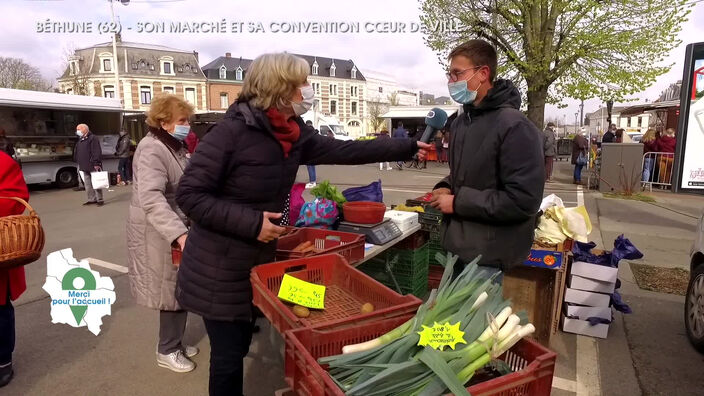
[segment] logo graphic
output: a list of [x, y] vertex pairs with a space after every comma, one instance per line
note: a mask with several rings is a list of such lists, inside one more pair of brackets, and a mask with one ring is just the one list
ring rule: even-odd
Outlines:
[[62, 323], [77, 327], [87, 327], [95, 335], [99, 334], [103, 316], [111, 314], [111, 306], [116, 300], [113, 281], [108, 277], [103, 277], [96, 271], [91, 270], [90, 266], [86, 260], [79, 262], [73, 257], [72, 248], [50, 253], [47, 259], [47, 276], [43, 289], [51, 296], [51, 311], [52, 323]]

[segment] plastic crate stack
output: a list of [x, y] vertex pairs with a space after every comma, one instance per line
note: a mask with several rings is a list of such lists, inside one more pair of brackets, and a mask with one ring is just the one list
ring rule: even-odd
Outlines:
[[392, 248], [374, 258], [367, 261], [357, 268], [386, 286], [402, 294], [411, 294], [421, 298], [427, 293], [428, 277], [429, 253], [429, 244], [425, 243], [424, 245], [415, 249], [398, 249]]

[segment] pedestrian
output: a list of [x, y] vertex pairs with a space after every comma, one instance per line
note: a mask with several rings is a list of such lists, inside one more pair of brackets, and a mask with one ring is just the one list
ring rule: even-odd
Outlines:
[[177, 187], [188, 161], [188, 152], [184, 141], [190, 129], [188, 118], [194, 113], [193, 106], [180, 97], [170, 94], [160, 94], [153, 99], [147, 114], [148, 133], [138, 144], [134, 158], [134, 180], [127, 224], [127, 243], [130, 286], [137, 303], [146, 307], [159, 310], [159, 326], [156, 359], [158, 366], [180, 373], [192, 371], [196, 364], [189, 359], [198, 353], [197, 347], [184, 345], [183, 340], [187, 319], [187, 312], [181, 308], [176, 299], [175, 291], [178, 267], [172, 260], [172, 247], [182, 250], [186, 244], [188, 220], [176, 203], [175, 196]]
[[655, 181], [652, 179], [655, 160], [657, 149], [657, 145], [656, 134], [654, 129], [650, 128], [646, 132], [641, 139], [641, 143], [643, 143], [643, 149], [644, 157], [642, 179], [643, 182], [651, 182]]
[[[380, 171], [384, 169], [384, 167], [385, 167], [387, 171], [393, 170], [393, 169], [388, 161], [382, 161], [384, 162], [379, 162], [379, 167]], [[387, 130], [382, 130], [378, 135], [377, 139], [388, 139], [390, 138], [389, 133]]]
[[0, 127], [0, 151], [1, 151], [14, 158], [15, 156], [15, 150], [12, 141], [6, 136], [6, 132], [4, 128]]
[[602, 143], [612, 143], [616, 140], [614, 139], [616, 138], [615, 133], [617, 129], [615, 124], [611, 124], [608, 131], [603, 135], [602, 139]]
[[305, 60], [289, 53], [277, 53], [258, 56], [248, 68], [239, 97], [215, 128], [202, 140], [179, 184], [177, 201], [192, 223], [179, 270], [176, 296], [182, 307], [203, 317], [211, 345], [209, 395], [243, 395], [244, 358], [248, 352], [252, 336], [252, 288], [250, 282], [250, 271], [253, 266], [275, 261], [276, 239], [286, 230], [279, 225], [285, 200], [295, 181], [300, 164], [365, 164], [382, 161], [410, 159], [419, 149], [424, 157], [429, 145], [404, 139], [377, 139], [366, 141], [343, 141], [324, 137], [307, 128], [300, 116], [312, 107], [315, 94], [307, 79], [311, 68]]
[[[309, 177], [309, 181], [304, 188], [309, 189], [313, 188], [317, 186], [317, 182], [316, 169], [314, 165], [307, 165], [307, 169]], [[313, 129], [317, 135], [318, 134], [320, 133], [313, 127], [313, 122], [309, 120], [305, 122], [306, 126]]]
[[435, 135], [434, 138], [434, 142], [436, 150], [437, 160], [439, 164], [443, 164], [443, 137], [444, 135], [443, 130], [438, 130]]
[[[26, 289], [26, 284], [24, 267], [20, 266], [8, 269], [0, 269], [0, 387], [7, 385], [12, 379], [14, 374], [12, 362], [12, 356], [15, 345], [15, 318], [14, 309], [11, 301], [16, 300]], [[3, 150], [0, 154], [0, 197], [15, 197], [29, 201], [29, 194], [19, 164], [7, 154]], [[22, 214], [25, 210], [25, 206], [18, 202], [12, 200], [0, 199], [0, 217]]]
[[616, 130], [615, 134], [614, 143], [623, 143], [623, 137], [625, 130], [621, 128], [620, 128]]
[[674, 155], [676, 148], [676, 131], [672, 128], [667, 128], [662, 136], [657, 142], [657, 151], [661, 153], [659, 161], [659, 178], [662, 183], [667, 185], [671, 184], [671, 180], [673, 168]]
[[118, 167], [118, 171], [122, 179], [119, 185], [124, 186], [130, 184], [132, 179], [132, 170], [130, 164], [130, 151], [131, 139], [126, 130], [120, 130], [120, 136], [116, 145], [116, 149], [115, 156], [119, 158]]
[[555, 133], [555, 127], [556, 129], [555, 123], [549, 122], [543, 132], [543, 146], [544, 152], [545, 174], [545, 182], [551, 182], [553, 169], [554, 160], [557, 153]]
[[91, 172], [98, 172], [102, 170], [102, 152], [99, 140], [90, 132], [89, 127], [85, 124], [79, 124], [76, 128], [76, 133], [79, 138], [74, 155], [74, 162], [78, 163], [78, 168], [82, 175], [88, 200], [83, 205], [97, 204], [99, 207], [104, 205], [102, 189], [94, 189], [91, 180]]
[[189, 154], [193, 154], [195, 151], [199, 142], [199, 138], [193, 130], [191, 130], [188, 134], [184, 141], [185, 141], [186, 146]]
[[[393, 131], [393, 133], [392, 137], [395, 139], [408, 139], [409, 137], [408, 131], [405, 129], [403, 124], [400, 120], [397, 124], [397, 128]], [[398, 170], [403, 170], [404, 161], [397, 161], [397, 166]]]
[[431, 205], [445, 214], [442, 224], [443, 248], [460, 257], [455, 270], [460, 270], [469, 262], [482, 255], [479, 264], [493, 271], [506, 271], [522, 263], [529, 254], [538, 211], [543, 197], [544, 179], [544, 162], [541, 131], [520, 112], [521, 94], [510, 80], [497, 79], [497, 53], [492, 45], [482, 40], [469, 40], [451, 51], [449, 57], [448, 89], [452, 98], [463, 105], [463, 111], [450, 125], [450, 174], [434, 187]]
[[586, 138], [581, 134], [576, 134], [573, 139], [572, 146], [572, 154], [571, 163], [575, 165], [573, 179], [573, 184], [581, 184], [581, 173], [584, 166], [587, 162], [587, 152], [589, 144]]
[[451, 134], [450, 130], [445, 130], [443, 136], [442, 144], [443, 150], [443, 160], [445, 163], [449, 163], [449, 146], [451, 138]]

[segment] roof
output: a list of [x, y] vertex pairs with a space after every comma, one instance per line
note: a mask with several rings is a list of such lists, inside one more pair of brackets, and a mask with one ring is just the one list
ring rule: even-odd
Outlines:
[[[173, 79], [206, 80], [198, 64], [197, 53], [157, 45], [122, 42], [117, 42], [117, 60], [120, 76], [150, 77]], [[111, 75], [113, 73], [101, 73], [100, 54], [105, 53], [112, 55], [112, 42], [107, 42], [74, 51], [74, 56], [79, 58], [79, 75], [88, 77]], [[165, 57], [171, 57], [173, 75], [161, 74], [161, 59]], [[71, 77], [68, 66], [59, 80]]]
[[217, 58], [201, 68], [208, 79], [220, 79], [219, 72], [220, 68], [224, 65], [226, 68], [226, 80], [236, 80], [236, 70], [241, 67], [243, 71], [243, 79], [248, 68], [254, 60], [238, 57], [239, 58], [222, 56]]
[[668, 101], [656, 102], [636, 105], [625, 108], [621, 113], [621, 115], [634, 115], [643, 113], [649, 111], [658, 110], [662, 110], [670, 108], [678, 108], [680, 104], [680, 100], [672, 100]]
[[382, 115], [382, 118], [425, 118], [429, 111], [436, 107], [446, 111], [448, 116], [451, 116], [459, 110], [459, 106], [453, 106], [441, 105], [437, 106], [433, 105], [434, 106], [390, 106], [388, 112]]
[[397, 82], [396, 78], [393, 76], [389, 74], [381, 72], [365, 69], [364, 73], [365, 79], [370, 80], [370, 79], [388, 82], [396, 84]]
[[122, 108], [120, 100], [116, 99], [91, 96], [72, 95], [59, 93], [45, 92], [0, 88], [0, 105], [15, 107], [22, 107], [73, 110], [95, 110], [121, 112]]
[[331, 58], [299, 54], [293, 54], [306, 60], [312, 68], [315, 61], [318, 65], [318, 72], [317, 76], [326, 77], [330, 77], [330, 69], [334, 61], [336, 74], [333, 78], [351, 79], [351, 71], [354, 67], [357, 71], [354, 80], [364, 81], [366, 80], [362, 73], [352, 60], [346, 60]]

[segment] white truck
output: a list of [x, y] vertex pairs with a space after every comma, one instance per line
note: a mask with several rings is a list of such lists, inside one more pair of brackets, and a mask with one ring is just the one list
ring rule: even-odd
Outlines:
[[304, 121], [311, 121], [316, 129], [324, 136], [329, 136], [339, 140], [354, 140], [344, 129], [340, 121], [335, 117], [322, 115], [313, 110], [311, 110], [301, 116]]
[[114, 156], [115, 148], [122, 122], [122, 107], [119, 100], [106, 98], [0, 88], [0, 125], [14, 145], [17, 159], [20, 162], [26, 184], [53, 183], [62, 188], [73, 186], [78, 182], [77, 166], [73, 161], [73, 151], [78, 138], [75, 134], [76, 126], [82, 123], [87, 124], [94, 135], [100, 139], [103, 155], [103, 168], [109, 172], [116, 172], [119, 160]]

